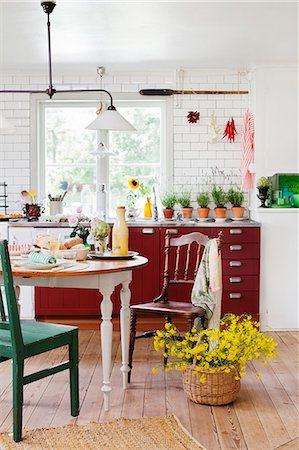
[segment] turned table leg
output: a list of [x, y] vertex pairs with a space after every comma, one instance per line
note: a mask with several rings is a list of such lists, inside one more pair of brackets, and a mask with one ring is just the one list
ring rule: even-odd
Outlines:
[[129, 286], [132, 278], [132, 274], [130, 271], [128, 274], [127, 281], [122, 281], [122, 288], [120, 292], [121, 305], [120, 316], [121, 337], [122, 357], [122, 365], [121, 370], [123, 377], [123, 388], [126, 389], [128, 385], [128, 374], [130, 370], [129, 365], [129, 351], [130, 329], [130, 302], [131, 294]]
[[111, 319], [112, 315], [113, 305], [111, 300], [111, 296], [115, 287], [110, 282], [105, 282], [101, 288], [100, 292], [102, 293], [103, 297], [101, 304], [101, 314], [102, 322], [100, 327], [101, 333], [102, 359], [103, 380], [103, 384], [101, 389], [104, 395], [104, 410], [108, 412], [109, 406], [109, 395], [111, 390], [110, 381], [111, 364], [112, 344], [112, 334], [113, 328]]

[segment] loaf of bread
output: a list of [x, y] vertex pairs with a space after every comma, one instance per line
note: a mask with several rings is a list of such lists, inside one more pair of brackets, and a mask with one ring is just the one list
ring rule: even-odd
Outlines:
[[64, 246], [68, 249], [69, 249], [75, 246], [75, 245], [82, 244], [83, 244], [83, 240], [79, 237], [73, 237], [75, 238], [71, 238], [64, 242]]
[[75, 250], [81, 250], [87, 248], [82, 244], [77, 244], [73, 246], [72, 249]]

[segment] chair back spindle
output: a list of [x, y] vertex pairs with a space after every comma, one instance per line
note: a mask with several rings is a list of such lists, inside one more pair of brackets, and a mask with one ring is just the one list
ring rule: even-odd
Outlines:
[[165, 236], [165, 259], [163, 281], [163, 286], [160, 298], [164, 302], [168, 302], [169, 293], [168, 295], [169, 284], [193, 284], [197, 273], [201, 258], [202, 253], [202, 249], [206, 244], [208, 240], [208, 237], [198, 232], [187, 234], [177, 238], [171, 238], [167, 232]]

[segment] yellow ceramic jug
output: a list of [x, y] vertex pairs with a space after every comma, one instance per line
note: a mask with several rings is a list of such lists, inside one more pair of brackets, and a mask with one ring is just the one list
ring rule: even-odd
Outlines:
[[118, 206], [116, 210], [116, 216], [117, 214], [116, 220], [113, 227], [112, 234], [112, 255], [117, 256], [124, 256], [128, 255], [128, 241], [129, 237], [128, 228], [125, 218], [125, 206]]

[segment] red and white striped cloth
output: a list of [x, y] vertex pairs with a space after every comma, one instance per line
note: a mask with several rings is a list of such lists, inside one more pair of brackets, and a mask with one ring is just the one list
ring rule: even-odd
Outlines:
[[249, 171], [249, 165], [253, 162], [254, 154], [254, 118], [252, 112], [246, 111], [244, 118], [243, 126], [242, 147], [242, 189], [244, 190], [253, 188], [253, 175]]

